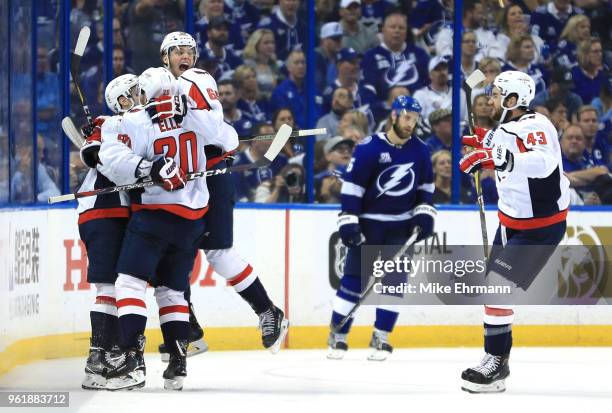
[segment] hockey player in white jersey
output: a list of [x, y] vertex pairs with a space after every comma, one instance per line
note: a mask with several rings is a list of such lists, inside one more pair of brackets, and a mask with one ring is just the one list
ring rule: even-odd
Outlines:
[[[489, 272], [495, 272], [526, 290], [544, 266], [565, 234], [569, 200], [569, 181], [563, 172], [559, 139], [555, 128], [545, 116], [527, 109], [535, 93], [535, 83], [528, 74], [516, 71], [506, 71], [497, 76], [491, 86], [489, 103], [494, 109], [494, 116], [500, 124], [492, 130], [476, 129], [476, 135], [463, 137], [462, 142], [476, 149], [460, 159], [460, 168], [463, 172], [472, 173], [482, 169], [496, 170], [497, 189], [499, 194], [498, 213], [500, 223], [496, 233], [487, 268]], [[478, 366], [465, 370], [462, 374], [463, 390], [474, 393], [487, 392], [500, 392], [505, 390], [505, 379], [509, 374], [509, 355], [512, 344], [512, 324], [515, 316], [511, 306], [492, 305], [484, 307], [484, 338], [485, 356]], [[521, 245], [534, 246], [538, 248], [516, 248]]]
[[[204, 141], [200, 135], [181, 126], [185, 106], [178, 96], [178, 82], [165, 68], [152, 68], [145, 71], [139, 78], [139, 84], [147, 102], [146, 106], [134, 108], [123, 117], [122, 130], [130, 145], [103, 142], [100, 152], [100, 159], [113, 176], [126, 183], [149, 177], [158, 182], [163, 182], [163, 186], [148, 187], [143, 191], [130, 193], [132, 214], [125, 235], [117, 265], [118, 278], [116, 282], [117, 306], [121, 331], [122, 362], [108, 374], [107, 389], [114, 390], [142, 387], [145, 383], [145, 368], [143, 355], [146, 318], [145, 290], [149, 279], [155, 287], [155, 296], [158, 304], [162, 333], [170, 355], [169, 365], [163, 374], [165, 388], [181, 390], [186, 373], [186, 351], [189, 334], [189, 310], [183, 294], [189, 283], [189, 273], [194, 263], [198, 243], [204, 233], [204, 216], [208, 208], [208, 193], [205, 179], [184, 180], [185, 173], [205, 171]], [[208, 127], [217, 127], [211, 123]]]
[[[80, 236], [87, 250], [88, 262], [87, 281], [95, 286], [96, 294], [94, 305], [90, 312], [91, 330], [90, 350], [85, 369], [86, 376], [82, 383], [84, 389], [104, 389], [106, 385], [106, 372], [111, 368], [106, 361], [107, 355], [112, 354], [119, 342], [119, 330], [115, 297], [115, 283], [117, 276], [115, 268], [129, 216], [129, 201], [126, 193], [120, 192], [106, 196], [79, 198], [77, 210], [79, 216], [78, 223]], [[137, 75], [126, 74], [113, 79], [105, 88], [105, 99], [107, 106], [117, 115], [109, 117], [103, 116], [95, 118], [94, 125], [84, 128], [86, 141], [80, 150], [81, 160], [90, 168], [79, 191], [86, 191], [116, 185], [108, 177], [108, 171], [98, 160], [98, 153], [102, 140], [109, 137], [115, 138], [119, 130], [123, 113], [137, 105], [140, 93]]]
[[[233, 247], [233, 214], [235, 194], [235, 184], [229, 173], [208, 179], [207, 184], [210, 194], [209, 210], [204, 219], [206, 223], [206, 233], [201, 242], [199, 248], [204, 250], [208, 261], [219, 275], [225, 278], [236, 291], [252, 308], [259, 317], [263, 345], [274, 353], [278, 351], [287, 331], [288, 323], [282, 311], [273, 304], [252, 266], [241, 257]], [[224, 118], [215, 80], [208, 72], [193, 68], [198, 57], [195, 40], [188, 34], [183, 32], [172, 32], [165, 37], [160, 48], [162, 63], [179, 81], [181, 93], [187, 96], [189, 110], [183, 121], [183, 127], [197, 130], [203, 125], [210, 123], [209, 117]], [[233, 155], [238, 146], [237, 134], [231, 126], [223, 122], [223, 128], [217, 136], [206, 133], [207, 145], [205, 149], [207, 160], [207, 169], [224, 168], [231, 165]], [[190, 321], [192, 338], [197, 338], [201, 330], [193, 314], [191, 305]], [[165, 348], [161, 346], [160, 351], [164, 357]], [[186, 298], [189, 302], [189, 289]]]

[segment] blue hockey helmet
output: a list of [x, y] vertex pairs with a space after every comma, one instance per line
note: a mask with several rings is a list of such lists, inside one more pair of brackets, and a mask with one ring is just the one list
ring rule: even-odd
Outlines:
[[394, 111], [400, 112], [404, 110], [407, 111], [411, 111], [420, 114], [422, 109], [418, 101], [410, 96], [400, 95], [394, 99], [391, 106], [391, 110]]

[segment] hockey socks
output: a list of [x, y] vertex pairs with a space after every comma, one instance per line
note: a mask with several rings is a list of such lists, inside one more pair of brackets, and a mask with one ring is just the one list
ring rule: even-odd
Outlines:
[[92, 333], [91, 346], [104, 349], [109, 350], [115, 345], [119, 344], [119, 326], [117, 314], [117, 310], [115, 296], [115, 288], [114, 284], [96, 283], [96, 299], [90, 314], [91, 329]]
[[512, 346], [512, 324], [498, 325], [491, 325], [484, 322], [484, 344], [485, 352], [495, 356], [504, 355], [509, 354]]
[[[255, 277], [247, 287], [241, 290], [238, 290], [238, 285], [233, 286], [237, 292], [251, 307], [257, 315], [262, 314], [273, 306], [272, 302], [269, 298], [266, 291], [258, 277]], [[247, 269], [252, 271], [252, 269], [249, 265]]]
[[[359, 300], [361, 293], [361, 281], [359, 277], [348, 275], [344, 275], [333, 302], [333, 310], [331, 320], [331, 325], [338, 325], [343, 318], [348, 314]], [[336, 333], [343, 334], [347, 334], [349, 333], [353, 320], [352, 318]]]
[[117, 299], [116, 303], [118, 312], [121, 337], [120, 343], [123, 348], [138, 348], [139, 344], [139, 337], [143, 335], [146, 326], [147, 316], [147, 311], [145, 301], [146, 286], [147, 282], [126, 274], [120, 274], [115, 284]]
[[380, 330], [386, 332], [392, 332], [398, 318], [399, 313], [388, 308], [377, 307], [376, 312], [376, 318], [374, 326], [376, 330]]
[[173, 350], [176, 346], [175, 341], [188, 341], [190, 329], [189, 324], [189, 308], [184, 296], [184, 292], [175, 290], [163, 286], [155, 288], [155, 296], [159, 309], [159, 319], [163, 337], [168, 349]]

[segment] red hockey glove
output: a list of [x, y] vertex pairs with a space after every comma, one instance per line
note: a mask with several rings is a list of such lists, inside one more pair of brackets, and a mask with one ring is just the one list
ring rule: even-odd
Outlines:
[[[81, 129], [84, 136], [86, 140], [90, 140], [90, 137], [97, 133], [99, 135], [101, 131], [100, 129], [102, 125], [105, 121], [107, 117], [105, 116], [97, 116], [92, 122], [94, 123], [88, 124]], [[96, 139], [99, 140], [101, 139]]]
[[101, 145], [101, 127], [107, 117], [97, 117], [92, 124], [89, 124], [82, 128], [82, 131], [86, 139], [86, 141], [80, 149], [80, 157], [83, 163], [90, 168], [95, 168], [99, 161], [98, 153]]
[[150, 176], [155, 180], [162, 182], [165, 190], [172, 191], [184, 188], [186, 183], [185, 178], [185, 174], [175, 162], [172, 158], [160, 158], [152, 164]]
[[470, 146], [477, 149], [485, 147], [490, 147], [490, 142], [487, 142], [487, 138], [491, 139], [490, 138], [492, 131], [488, 129], [484, 128], [476, 127], [473, 135], [467, 135], [462, 137], [462, 144], [465, 145]]
[[500, 146], [495, 146], [491, 149], [484, 148], [482, 149], [478, 149], [467, 154], [460, 160], [459, 166], [461, 170], [466, 173], [473, 173], [481, 169], [492, 169], [500, 171], [512, 171], [513, 168], [514, 158], [513, 154], [506, 149]]
[[150, 100], [145, 106], [146, 110], [150, 117], [155, 122], [160, 122], [158, 120], [176, 117], [177, 122], [181, 122], [187, 110], [186, 99], [185, 95], [178, 96], [163, 95]]

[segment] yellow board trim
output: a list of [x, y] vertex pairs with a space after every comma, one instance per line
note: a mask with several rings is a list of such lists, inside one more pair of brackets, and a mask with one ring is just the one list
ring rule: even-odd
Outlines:
[[[4, 374], [17, 366], [40, 360], [85, 356], [89, 346], [89, 332], [53, 335], [23, 339], [9, 345], [0, 355], [0, 374]], [[513, 341], [516, 346], [612, 346], [612, 325], [515, 325], [513, 329]], [[482, 326], [437, 325], [435, 326], [398, 326], [390, 337], [392, 344], [397, 348], [458, 347], [482, 347]], [[213, 351], [250, 350], [262, 350], [259, 330], [250, 327], [216, 328], [208, 327], [205, 331], [205, 339]], [[325, 326], [299, 326], [290, 328], [286, 347], [292, 349], [325, 349], [329, 328]], [[370, 339], [372, 328], [368, 326], [354, 326], [349, 337], [349, 345], [353, 348], [363, 348], [367, 346]], [[160, 329], [146, 330], [147, 342], [146, 351], [155, 353], [162, 340]]]

